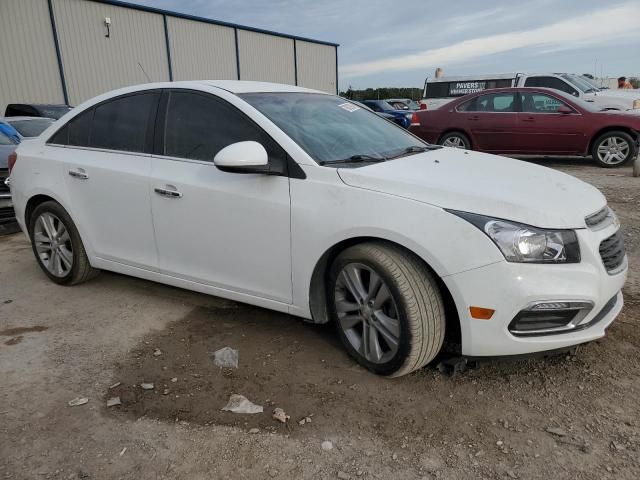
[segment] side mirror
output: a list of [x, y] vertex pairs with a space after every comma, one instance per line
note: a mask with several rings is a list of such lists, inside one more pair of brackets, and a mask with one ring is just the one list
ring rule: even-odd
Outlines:
[[234, 173], [262, 173], [266, 174], [270, 173], [269, 166], [268, 155], [265, 149], [260, 143], [253, 141], [245, 141], [232, 144], [220, 150], [214, 157], [214, 164], [222, 171]]
[[558, 113], [565, 114], [569, 114], [574, 113], [572, 109], [565, 105], [561, 105], [558, 109]]

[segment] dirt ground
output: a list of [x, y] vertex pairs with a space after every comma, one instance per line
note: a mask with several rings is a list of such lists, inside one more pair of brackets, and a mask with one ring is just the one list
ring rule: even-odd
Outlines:
[[[590, 182], [602, 190], [622, 221], [631, 263], [630, 277], [624, 291], [626, 306], [604, 339], [578, 348], [576, 356], [487, 364], [450, 377], [431, 367], [394, 381], [377, 377], [356, 366], [343, 351], [331, 327], [310, 325], [294, 317], [106, 272], [87, 284], [68, 288], [52, 284], [39, 269], [22, 234], [0, 237], [0, 479], [297, 479], [301, 478], [326, 479], [511, 479], [640, 479], [640, 274], [640, 178], [631, 178], [631, 169], [602, 170], [584, 161], [536, 160]], [[243, 415], [220, 411], [232, 393], [241, 394], [265, 408], [263, 414]], [[210, 353], [226, 345], [240, 350], [238, 370], [218, 369]], [[286, 425], [270, 418], [276, 406], [292, 417]], [[86, 404], [70, 408], [68, 402], [77, 397], [89, 398]], [[119, 395], [122, 405], [106, 408], [106, 400]], [[153, 383], [153, 389], [143, 390], [142, 383]], [[320, 446], [330, 440], [330, 451]]]

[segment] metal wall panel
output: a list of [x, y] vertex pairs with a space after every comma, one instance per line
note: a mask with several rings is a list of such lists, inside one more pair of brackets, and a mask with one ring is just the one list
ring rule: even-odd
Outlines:
[[[169, 81], [169, 73], [163, 15], [84, 0], [53, 0], [54, 12], [70, 103], [76, 105], [96, 95], [121, 87], [153, 81]], [[106, 38], [107, 30], [104, 22], [106, 17], [111, 18], [110, 37]]]
[[64, 103], [62, 85], [56, 56], [47, 0], [0, 0], [0, 117], [4, 114], [7, 103]]
[[238, 40], [240, 67], [240, 80], [253, 80], [274, 82], [295, 85], [294, 54], [293, 39], [280, 37], [238, 29]]
[[233, 28], [167, 16], [167, 22], [174, 80], [223, 79], [237, 80], [237, 75], [235, 40], [235, 34]]
[[297, 40], [296, 45], [297, 71], [298, 85], [304, 87], [320, 90], [335, 94], [337, 90], [336, 81], [336, 47]]

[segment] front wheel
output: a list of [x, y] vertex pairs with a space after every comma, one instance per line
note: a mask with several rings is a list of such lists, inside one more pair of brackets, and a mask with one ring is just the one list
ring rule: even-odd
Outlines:
[[68, 213], [61, 205], [54, 201], [47, 201], [37, 206], [30, 217], [28, 229], [33, 251], [40, 267], [48, 277], [56, 283], [64, 285], [72, 285], [81, 283], [97, 275], [100, 271], [91, 267], [79, 234], [76, 227]]
[[444, 135], [439, 139], [438, 143], [443, 146], [447, 147], [463, 149], [467, 150], [471, 149], [471, 143], [469, 139], [465, 134], [458, 132], [451, 132]]
[[593, 144], [591, 153], [593, 158], [601, 167], [610, 168], [621, 166], [625, 164], [637, 155], [637, 148], [636, 143], [632, 137], [627, 133], [622, 131], [613, 131], [607, 132], [598, 137]]
[[328, 288], [329, 306], [342, 341], [350, 355], [359, 363], [374, 373], [395, 377], [407, 374], [426, 365], [438, 354], [442, 346], [445, 332], [445, 319], [443, 302], [436, 282], [432, 274], [423, 262], [412, 254], [390, 244], [373, 242], [360, 244], [347, 249], [338, 255], [331, 268]]

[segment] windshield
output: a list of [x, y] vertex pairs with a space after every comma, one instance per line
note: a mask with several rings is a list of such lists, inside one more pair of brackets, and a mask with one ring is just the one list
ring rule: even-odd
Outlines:
[[560, 76], [584, 93], [587, 93], [599, 91], [596, 87], [588, 82], [583, 78], [577, 75], [573, 74], [564, 74]]
[[283, 93], [253, 93], [238, 95], [266, 116], [307, 152], [318, 163], [352, 159], [352, 157], [371, 157], [375, 159], [386, 159], [397, 156], [414, 148], [424, 148], [426, 144], [406, 131], [368, 110], [337, 96], [309, 93], [287, 92]]
[[29, 138], [30, 137], [37, 137], [55, 121], [47, 118], [36, 118], [38, 119], [20, 120], [8, 120], [8, 124], [9, 123], [18, 131], [21, 136]]

